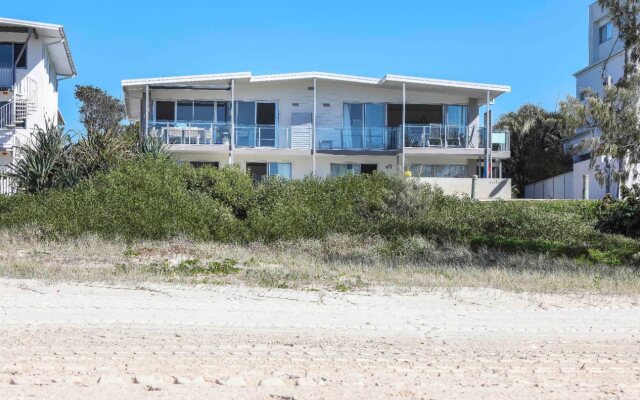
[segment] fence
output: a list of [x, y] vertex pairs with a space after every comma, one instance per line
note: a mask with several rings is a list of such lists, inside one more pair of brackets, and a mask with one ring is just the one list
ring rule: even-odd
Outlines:
[[569, 172], [562, 175], [557, 176], [525, 186], [525, 198], [532, 199], [575, 199], [574, 191], [573, 172]]
[[10, 195], [16, 193], [15, 186], [13, 183], [13, 181], [7, 174], [9, 171], [8, 166], [4, 165], [0, 165], [0, 195]]

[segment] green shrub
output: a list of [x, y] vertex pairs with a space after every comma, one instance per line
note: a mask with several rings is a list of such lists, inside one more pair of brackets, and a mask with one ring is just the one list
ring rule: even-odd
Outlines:
[[149, 156], [122, 163], [109, 172], [99, 174], [73, 188], [52, 190], [41, 194], [24, 194], [0, 199], [0, 227], [32, 227], [51, 237], [76, 236], [88, 233], [128, 239], [161, 239], [183, 236], [195, 239], [234, 242], [260, 241], [271, 243], [285, 240], [322, 239], [332, 235], [342, 235], [380, 238], [385, 244], [380, 246], [380, 255], [397, 254], [415, 259], [432, 257], [431, 242], [440, 247], [460, 243], [474, 249], [495, 248], [505, 252], [542, 253], [613, 265], [638, 262], [640, 250], [640, 241], [594, 229], [603, 214], [594, 202], [582, 201], [538, 202], [481, 202], [444, 195], [441, 191], [401, 177], [376, 173], [372, 175], [352, 175], [324, 179], [310, 178], [289, 181], [272, 177], [258, 184], [237, 168], [229, 167], [220, 170], [209, 168], [196, 169], [165, 158]]
[[640, 185], [635, 183], [631, 188], [621, 187], [622, 200], [617, 201], [611, 198], [607, 198], [600, 202], [598, 216], [597, 228], [604, 232], [611, 233], [616, 233], [635, 238], [640, 238]]

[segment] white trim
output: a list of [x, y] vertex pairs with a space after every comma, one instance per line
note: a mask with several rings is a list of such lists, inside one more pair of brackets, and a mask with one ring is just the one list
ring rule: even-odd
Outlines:
[[136, 79], [122, 80], [121, 84], [124, 87], [131, 86], [146, 85], [163, 84], [180, 83], [201, 82], [218, 80], [241, 79], [247, 79], [251, 77], [251, 72], [239, 72], [237, 73], [226, 73], [216, 74], [198, 75], [182, 76]]
[[59, 40], [53, 43], [45, 43], [46, 47], [61, 44], [62, 44], [64, 49], [68, 65], [68, 73], [65, 73], [62, 68], [60, 70], [56, 69], [56, 74], [63, 76], [76, 76], [77, 74], [74, 63], [63, 26], [58, 24], [45, 23], [33, 21], [4, 18], [0, 18], [0, 26], [10, 26], [36, 29], [39, 37], [43, 38], [51, 38]]
[[573, 76], [576, 77], [590, 71], [591, 70], [601, 65], [604, 61], [608, 59], [610, 63], [610, 61], [624, 54], [624, 49], [611, 55], [611, 56], [596, 62], [574, 73]]
[[162, 84], [212, 81], [228, 79], [248, 79], [250, 83], [316, 79], [374, 85], [383, 85], [387, 83], [403, 83], [427, 86], [491, 91], [500, 94], [511, 92], [511, 86], [435, 79], [396, 75], [385, 75], [382, 79], [368, 77], [320, 72], [309, 72], [263, 75], [253, 75], [249, 72], [230, 73], [152, 78], [121, 80], [123, 88], [131, 86]]

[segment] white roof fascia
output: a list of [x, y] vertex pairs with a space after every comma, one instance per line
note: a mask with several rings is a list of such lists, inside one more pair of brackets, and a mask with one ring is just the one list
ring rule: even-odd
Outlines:
[[376, 78], [358, 76], [341, 74], [318, 72], [303, 72], [299, 73], [287, 73], [283, 74], [261, 75], [252, 76], [249, 82], [260, 82], [283, 81], [289, 80], [312, 79], [319, 79], [368, 84], [379, 84], [380, 80]]
[[507, 93], [511, 92], [511, 86], [468, 82], [445, 80], [396, 75], [385, 75], [380, 83], [391, 82], [405, 83], [430, 86], [447, 87], [465, 89], [484, 90], [494, 92]]
[[[64, 76], [76, 76], [77, 72], [75, 66], [71, 53], [63, 26], [58, 24], [45, 23], [34, 21], [21, 20], [6, 18], [0, 18], [0, 26], [11, 26], [27, 28], [32, 28], [36, 30], [39, 36], [46, 38], [58, 39], [47, 46], [56, 47], [62, 43], [65, 54], [61, 57], [65, 57], [68, 64], [65, 66], [61, 66], [58, 62], [54, 61], [54, 65], [56, 69], [56, 74]], [[60, 57], [56, 56], [52, 54], [52, 59], [60, 61]]]
[[162, 84], [169, 84], [190, 83], [234, 79], [247, 79], [251, 78], [251, 72], [236, 72], [234, 73], [211, 74], [203, 75], [177, 76], [171, 77], [148, 78], [123, 80], [120, 82], [124, 88], [131, 86], [140, 86]]

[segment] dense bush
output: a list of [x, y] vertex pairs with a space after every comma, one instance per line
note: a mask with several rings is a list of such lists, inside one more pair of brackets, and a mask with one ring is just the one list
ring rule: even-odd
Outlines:
[[310, 238], [323, 238], [330, 234], [340, 234], [385, 237], [397, 244], [408, 238], [418, 236], [438, 244], [461, 243], [478, 248], [491, 247], [513, 252], [547, 253], [612, 264], [631, 263], [640, 249], [638, 240], [601, 232], [595, 228], [599, 216], [596, 203], [578, 201], [556, 202], [480, 202], [445, 195], [440, 191], [404, 178], [381, 174], [348, 176], [335, 178], [286, 181], [279, 178], [270, 178], [257, 185], [238, 168], [193, 168], [168, 159], [149, 156], [123, 163], [107, 173], [100, 173], [72, 188], [52, 190], [42, 194], [22, 194], [0, 199], [0, 227], [33, 227], [52, 237], [95, 233], [108, 237], [163, 239], [182, 235], [200, 240], [269, 242]]
[[601, 203], [599, 209], [597, 226], [601, 231], [611, 233], [616, 233], [636, 238], [640, 238], [640, 185], [635, 183], [631, 188], [623, 187], [621, 189], [622, 200], [616, 201], [611, 198], [604, 199]]

